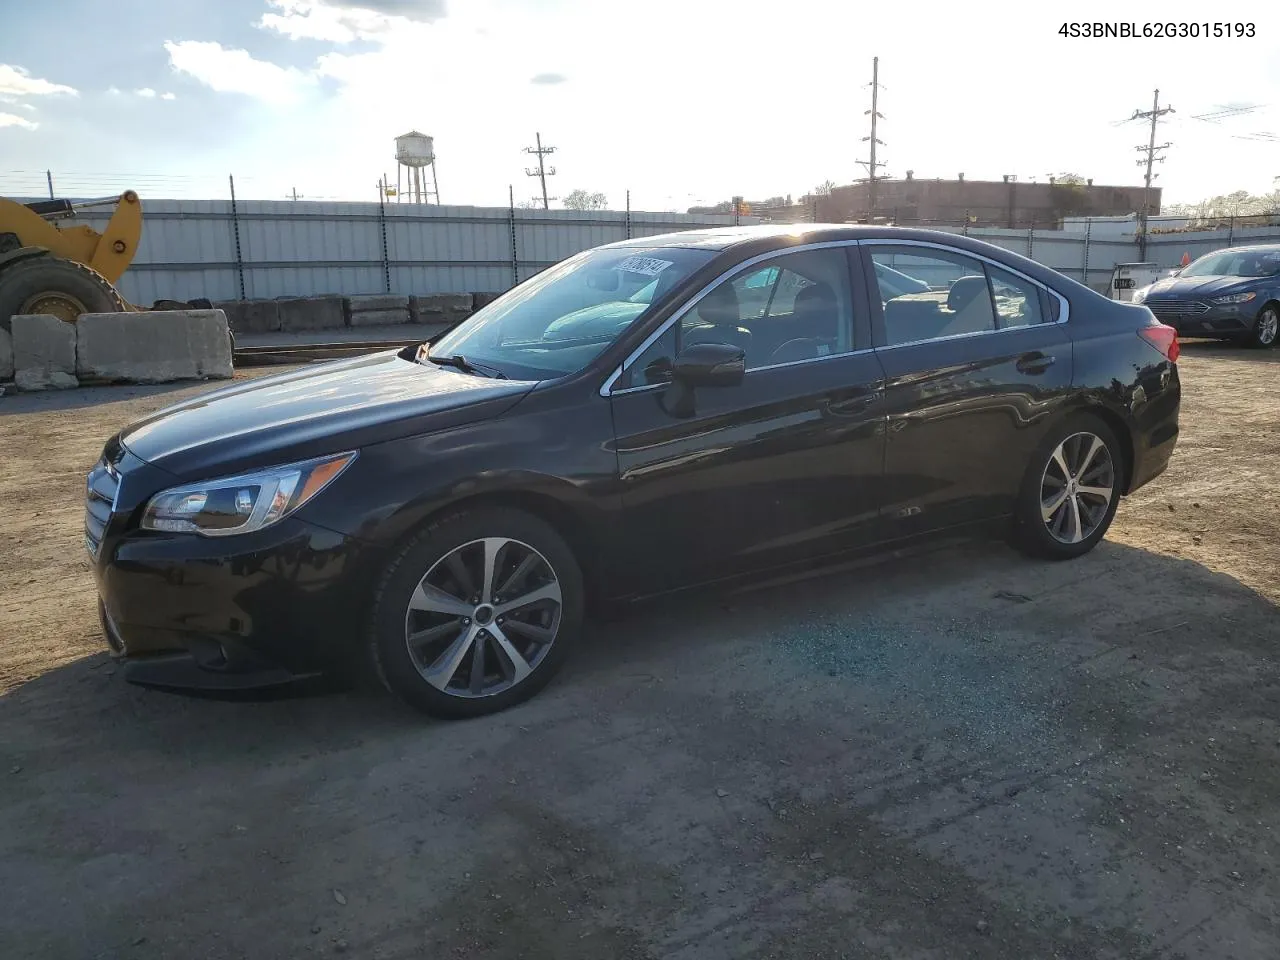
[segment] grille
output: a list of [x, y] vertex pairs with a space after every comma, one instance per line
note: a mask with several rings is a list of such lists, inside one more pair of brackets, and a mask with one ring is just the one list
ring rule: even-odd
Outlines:
[[1146, 304], [1159, 320], [1170, 319], [1176, 320], [1197, 317], [1209, 311], [1209, 304], [1200, 301], [1184, 300], [1156, 300]]
[[88, 474], [86, 486], [85, 529], [85, 543], [91, 557], [96, 561], [101, 546], [102, 540], [112, 513], [119, 484], [119, 478], [115, 469], [104, 460], [99, 462]]

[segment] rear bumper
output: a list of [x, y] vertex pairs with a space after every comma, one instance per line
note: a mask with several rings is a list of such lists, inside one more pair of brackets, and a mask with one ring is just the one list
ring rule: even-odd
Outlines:
[[1167, 469], [1178, 439], [1181, 390], [1177, 364], [1167, 362], [1148, 369], [1140, 379], [1139, 393], [1145, 399], [1134, 405], [1132, 426], [1133, 456], [1132, 471], [1127, 492], [1131, 493], [1153, 480]]

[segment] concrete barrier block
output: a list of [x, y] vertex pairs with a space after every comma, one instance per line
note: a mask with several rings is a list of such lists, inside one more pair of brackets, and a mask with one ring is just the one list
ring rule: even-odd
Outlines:
[[214, 308], [223, 310], [231, 330], [238, 334], [251, 334], [277, 332], [281, 330], [281, 322], [278, 302], [271, 300], [254, 300], [252, 301], [228, 301], [215, 303]]
[[14, 315], [10, 321], [15, 384], [21, 390], [67, 389], [79, 386], [75, 376], [77, 332], [76, 326], [51, 315]]
[[77, 323], [76, 372], [83, 379], [153, 383], [187, 379], [229, 378], [233, 375], [232, 354], [228, 323], [222, 309], [90, 314], [82, 315]]
[[492, 302], [502, 295], [503, 292], [477, 292], [472, 294], [473, 302], [473, 311], [478, 310]]
[[410, 321], [410, 298], [406, 296], [387, 294], [356, 296], [348, 298], [349, 312], [349, 322], [351, 327], [403, 324]]
[[11, 334], [5, 326], [0, 326], [0, 381], [6, 381], [12, 379], [14, 374], [14, 363]]
[[454, 294], [417, 295], [410, 299], [411, 322], [422, 324], [456, 324], [471, 314], [474, 308], [472, 294]]
[[406, 309], [380, 310], [354, 312], [350, 313], [350, 327], [366, 327], [408, 324], [410, 312]]
[[347, 307], [345, 298], [338, 296], [320, 296], [318, 297], [283, 298], [276, 301], [279, 313], [280, 329], [285, 332], [341, 328], [346, 326]]
[[390, 294], [371, 295], [353, 296], [348, 298], [350, 313], [373, 311], [409, 310], [409, 296]]

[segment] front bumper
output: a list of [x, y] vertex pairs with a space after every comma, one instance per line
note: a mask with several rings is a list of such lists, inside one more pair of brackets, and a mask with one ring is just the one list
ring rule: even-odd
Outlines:
[[135, 532], [104, 539], [94, 566], [103, 630], [113, 655], [125, 662], [125, 679], [144, 685], [176, 689], [241, 690], [292, 683], [348, 663], [356, 650], [376, 562], [363, 543], [291, 517], [263, 531], [231, 539]]
[[1181, 336], [1192, 337], [1234, 337], [1247, 335], [1253, 329], [1260, 303], [1251, 302], [1237, 305], [1224, 305], [1203, 301], [1172, 300], [1166, 301], [1147, 299], [1144, 303], [1161, 322], [1176, 329]]

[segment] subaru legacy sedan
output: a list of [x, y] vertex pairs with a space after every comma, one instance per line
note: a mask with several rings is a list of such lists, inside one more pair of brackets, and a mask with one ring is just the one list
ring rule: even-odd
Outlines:
[[946, 533], [1002, 528], [1033, 556], [1063, 560], [1084, 554], [1103, 538], [1121, 498], [1163, 472], [1176, 443], [1180, 394], [1176, 334], [1141, 306], [1114, 302], [1027, 259], [972, 239], [922, 230], [816, 225], [716, 229], [636, 239], [588, 250], [530, 278], [430, 344], [319, 365], [212, 391], [132, 423], [110, 440], [88, 478], [86, 532], [106, 640], [134, 683], [170, 688], [260, 688], [367, 663], [392, 692], [431, 715], [462, 718], [506, 708], [542, 689], [581, 639], [588, 610], [788, 570]]
[[1197, 259], [1171, 277], [1156, 282], [1135, 293], [1134, 302], [1145, 304], [1158, 319], [1174, 327], [1182, 336], [1234, 340], [1258, 348], [1272, 348], [1280, 334], [1280, 245], [1254, 245], [1223, 249]]

